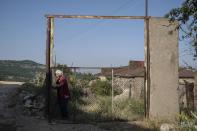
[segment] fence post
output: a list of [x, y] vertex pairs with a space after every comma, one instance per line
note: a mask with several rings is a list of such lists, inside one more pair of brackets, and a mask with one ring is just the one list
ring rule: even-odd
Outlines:
[[[77, 102], [77, 98], [76, 97], [78, 96], [73, 96], [75, 97], [74, 104], [75, 108], [74, 109], [74, 116], [73, 121], [76, 121], [76, 114]], [[75, 88], [74, 90], [76, 91], [76, 72], [76, 68], [74, 68], [74, 87], [72, 88]]]
[[112, 121], [114, 117], [113, 118], [114, 106], [114, 100], [113, 102], [114, 96], [114, 83], [113, 85], [114, 79], [114, 74], [113, 69], [112, 67], [112, 71], [111, 75], [112, 73], [112, 78], [111, 82], [113, 83], [111, 83], [112, 89], [111, 93], [112, 91], [112, 96], [111, 105], [112, 103], [111, 107], [111, 111]]

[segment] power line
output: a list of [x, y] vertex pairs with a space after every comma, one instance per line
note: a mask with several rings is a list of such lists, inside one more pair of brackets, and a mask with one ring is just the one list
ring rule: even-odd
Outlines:
[[116, 14], [124, 8], [129, 5], [130, 7], [130, 3], [135, 1], [137, 0], [129, 0], [127, 1], [120, 6], [115, 10], [111, 13], [114, 14]]
[[[73, 36], [71, 36], [73, 37], [67, 40], [68, 41], [72, 41], [74, 39], [78, 38], [78, 37], [86, 35], [86, 34], [95, 29], [98, 28], [99, 25], [104, 24], [105, 24], [111, 20], [105, 21], [107, 20], [103, 21], [104, 20], [100, 21], [102, 20], [98, 21], [95, 23], [90, 27], [84, 31], [80, 31], [80, 32]], [[126, 2], [121, 5], [113, 11], [109, 14], [111, 14], [115, 15], [116, 14], [123, 10], [123, 9], [132, 8], [136, 7], [137, 5], [142, 3], [142, 1], [138, 2], [136, 1], [138, 0], [127, 0]], [[135, 4], [132, 4], [132, 7], [130, 3], [132, 2]], [[125, 8], [126, 7], [128, 8]]]
[[[91, 25], [93, 26], [87, 27], [89, 28], [84, 31], [81, 31], [77, 33], [75, 34], [77, 35], [71, 36], [73, 37], [68, 40], [68, 41], [72, 41], [72, 40], [77, 38], [77, 37], [85, 35], [91, 31], [97, 28], [99, 25], [104, 24], [105, 24], [111, 20], [107, 20], [103, 21], [104, 20], [100, 21], [102, 20], [98, 21], [93, 24]], [[127, 6], [127, 8], [130, 7], [130, 8], [133, 7], [134, 7], [142, 2], [141, 0], [138, 4], [137, 1], [138, 0], [127, 0], [126, 2], [121, 5], [116, 9], [110, 13], [108, 14], [114, 14], [112, 15], [119, 13], [122, 9], [126, 9], [125, 7]], [[130, 6], [131, 1], [132, 2], [133, 2], [135, 3], [131, 5], [133, 6]]]

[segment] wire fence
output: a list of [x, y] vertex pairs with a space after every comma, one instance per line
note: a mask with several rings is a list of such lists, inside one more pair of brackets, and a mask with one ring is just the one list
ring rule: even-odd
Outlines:
[[143, 90], [144, 82], [144, 78], [131, 78], [127, 77], [127, 78], [116, 76], [116, 73], [113, 68], [107, 68], [107, 70], [99, 67], [95, 68], [90, 68], [79, 67], [75, 68], [70, 68], [66, 70], [62, 69], [68, 80], [70, 93], [71, 93], [71, 100], [69, 101], [68, 108], [69, 116], [70, 120], [78, 122], [100, 122], [116, 120], [119, 121], [123, 121], [134, 120], [143, 118], [144, 114]]

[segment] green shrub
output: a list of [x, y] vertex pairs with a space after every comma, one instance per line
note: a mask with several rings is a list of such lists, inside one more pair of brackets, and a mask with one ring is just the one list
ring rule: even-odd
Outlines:
[[97, 97], [98, 101], [99, 99], [99, 105], [100, 109], [99, 111], [98, 109], [99, 115], [102, 119], [107, 119], [105, 120], [110, 119], [112, 118], [112, 103], [111, 99], [112, 101], [111, 97], [107, 96], [103, 97], [103, 96]]
[[143, 115], [144, 113], [144, 102], [141, 100], [129, 99], [130, 102], [129, 103], [130, 108], [131, 108], [133, 113], [140, 115]]
[[71, 95], [71, 99], [74, 100], [79, 100], [82, 96], [82, 92], [83, 92], [81, 88], [75, 87], [70, 87], [69, 90]]
[[96, 79], [94, 75], [90, 73], [76, 73], [77, 79], [79, 79], [89, 81]]
[[97, 95], [107, 96], [111, 95], [111, 88], [112, 90], [111, 84], [107, 81], [103, 81], [97, 80], [96, 83], [93, 84], [91, 88], [92, 92]]
[[33, 80], [32, 81], [33, 84], [37, 86], [43, 86], [43, 85], [45, 81], [45, 73], [43, 72], [36, 72]]
[[75, 87], [77, 82], [76, 76], [74, 74], [70, 74], [68, 77], [68, 83], [69, 87]]
[[[112, 86], [110, 82], [108, 81], [104, 81], [98, 80], [92, 85], [91, 90], [94, 94], [104, 96], [111, 96], [112, 94]], [[122, 89], [114, 87], [114, 91], [113, 89], [114, 93], [114, 96], [118, 95], [122, 93]]]

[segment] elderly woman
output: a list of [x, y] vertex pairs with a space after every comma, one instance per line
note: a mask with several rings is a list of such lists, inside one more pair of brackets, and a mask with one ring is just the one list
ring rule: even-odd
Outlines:
[[58, 102], [61, 112], [62, 117], [64, 118], [68, 118], [68, 114], [67, 109], [68, 102], [70, 98], [70, 94], [68, 86], [67, 80], [63, 74], [64, 73], [60, 70], [56, 70], [55, 74], [56, 76], [56, 82], [57, 96]]

